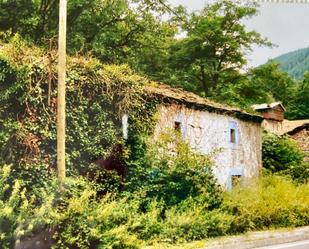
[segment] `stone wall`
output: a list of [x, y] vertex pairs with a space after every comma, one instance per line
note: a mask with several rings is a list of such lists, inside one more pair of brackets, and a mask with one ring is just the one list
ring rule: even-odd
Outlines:
[[276, 134], [280, 134], [282, 131], [284, 127], [283, 128], [283, 123], [282, 121], [278, 121], [274, 120], [264, 119], [262, 123], [263, 128], [264, 128], [268, 131]]
[[305, 154], [305, 156], [304, 160], [307, 162], [309, 162], [309, 130], [304, 128], [304, 129], [301, 130], [292, 135], [291, 136], [298, 144], [300, 148]]
[[241, 120], [230, 116], [203, 111], [188, 109], [187, 107], [174, 104], [166, 105], [158, 105], [158, 119], [154, 135], [157, 139], [160, 133], [167, 129], [174, 129], [175, 122], [180, 123], [180, 128], [183, 138], [188, 141], [192, 148], [204, 154], [208, 154], [216, 151], [214, 173], [218, 180], [219, 184], [231, 188], [232, 182], [232, 175], [240, 175], [244, 182], [250, 178], [258, 176], [261, 168], [261, 124], [249, 121]]

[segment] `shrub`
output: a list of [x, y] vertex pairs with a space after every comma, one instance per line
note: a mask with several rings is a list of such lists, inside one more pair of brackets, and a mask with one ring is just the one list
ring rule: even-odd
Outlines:
[[298, 148], [295, 142], [286, 136], [279, 136], [274, 134], [268, 133], [264, 133], [263, 138], [262, 154], [263, 156], [263, 167], [270, 170], [274, 172], [282, 171], [288, 169], [292, 166], [298, 165], [298, 164], [302, 163], [303, 158], [303, 154], [301, 152]]
[[[96, 185], [83, 178], [66, 178], [66, 191], [60, 194], [55, 187], [44, 188], [40, 194], [41, 202], [35, 201], [36, 197], [26, 193], [17, 179], [12, 192], [6, 193], [9, 187], [7, 183], [10, 173], [10, 167], [2, 167], [0, 182], [0, 207], [2, 211], [0, 215], [0, 248], [13, 248], [16, 241], [21, 243], [41, 234], [49, 235], [55, 248], [143, 248], [147, 245], [166, 243], [178, 243], [247, 231], [278, 227], [309, 225], [309, 184], [297, 185], [287, 177], [268, 175], [245, 189], [235, 189], [231, 192], [223, 194], [223, 204], [218, 208], [209, 210], [209, 205], [204, 196], [205, 192], [199, 190], [199, 195], [189, 195], [184, 198], [178, 199], [178, 203], [166, 204], [166, 200], [156, 195], [147, 197], [147, 205], [141, 208], [148, 193], [144, 188], [140, 192], [127, 193], [121, 195], [108, 194], [98, 199]], [[51, 180], [53, 186], [57, 181]]]
[[[33, 199], [28, 199], [26, 196], [26, 189], [22, 188], [22, 181], [17, 179], [12, 183], [8, 180], [11, 173], [11, 166], [3, 166], [0, 170], [0, 228], [0, 248], [7, 249], [14, 247], [15, 239], [15, 233], [19, 223], [27, 219], [33, 205]], [[9, 184], [13, 184], [12, 186]]]
[[222, 210], [226, 211], [230, 214], [234, 216], [234, 220], [231, 225], [230, 233], [237, 233], [252, 230], [257, 230], [282, 227], [291, 227], [309, 225], [309, 184], [297, 185], [288, 177], [269, 175], [264, 177], [244, 190], [235, 190], [229, 193], [225, 193]]
[[298, 181], [305, 182], [309, 177], [309, 171], [308, 162], [307, 164], [303, 161], [304, 155], [302, 151], [298, 147], [295, 141], [294, 141], [287, 136], [280, 136], [273, 134], [268, 133], [264, 133], [263, 136], [262, 155], [263, 163], [263, 167], [269, 170], [273, 173], [277, 172], [283, 174], [291, 175], [293, 179]]
[[195, 240], [199, 240], [211, 237], [220, 236], [226, 235], [230, 227], [231, 222], [233, 217], [231, 215], [214, 210], [210, 211], [206, 209], [203, 205], [191, 202], [190, 206], [183, 210], [178, 207], [173, 207], [169, 209], [166, 213], [166, 219], [164, 224], [162, 233], [161, 237], [163, 236], [171, 242], [186, 242]]
[[188, 143], [182, 140], [181, 136], [179, 134], [167, 133], [161, 135], [157, 141], [149, 143], [146, 158], [148, 162], [148, 167], [144, 169], [148, 171], [148, 180], [144, 188], [146, 192], [146, 197], [151, 199], [155, 198], [165, 203], [165, 205], [170, 206], [177, 205], [188, 198], [192, 198], [196, 201], [202, 203], [206, 208], [211, 209], [218, 207], [221, 202], [221, 195], [220, 190], [213, 175], [211, 167], [213, 163], [210, 156], [201, 155], [193, 152]]
[[307, 183], [309, 178], [309, 162], [304, 162], [298, 165], [292, 166], [289, 171], [290, 174], [293, 179], [301, 183]]

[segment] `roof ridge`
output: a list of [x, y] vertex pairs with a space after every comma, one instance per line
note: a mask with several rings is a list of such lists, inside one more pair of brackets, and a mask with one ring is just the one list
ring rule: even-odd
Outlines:
[[161, 83], [157, 84], [149, 85], [145, 86], [145, 91], [146, 91], [152, 94], [159, 95], [162, 97], [172, 100], [185, 103], [188, 105], [198, 107], [201, 109], [207, 109], [213, 111], [217, 110], [219, 112], [224, 113], [229, 115], [233, 114], [243, 119], [253, 119], [260, 122], [264, 119], [260, 115], [249, 113], [244, 110], [240, 108], [220, 103], [211, 100], [207, 98], [202, 97], [192, 92], [187, 91], [180, 88], [175, 88], [165, 84]]

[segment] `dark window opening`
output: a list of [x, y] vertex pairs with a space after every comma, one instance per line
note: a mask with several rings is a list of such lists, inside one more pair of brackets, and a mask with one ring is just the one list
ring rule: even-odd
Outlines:
[[241, 184], [241, 175], [233, 175], [231, 176], [232, 178], [232, 189], [236, 187], [239, 187]]
[[174, 125], [174, 130], [178, 132], [181, 132], [181, 122], [175, 122]]
[[232, 143], [236, 143], [236, 130], [234, 129], [230, 129], [230, 142]]

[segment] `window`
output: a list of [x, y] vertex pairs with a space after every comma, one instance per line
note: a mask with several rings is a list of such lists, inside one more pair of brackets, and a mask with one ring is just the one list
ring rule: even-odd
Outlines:
[[239, 135], [238, 126], [236, 122], [234, 121], [230, 121], [229, 124], [228, 136], [228, 140], [231, 145], [233, 145], [233, 147], [239, 143]]
[[232, 143], [236, 143], [236, 130], [234, 129], [230, 129], [230, 142]]
[[231, 177], [232, 179], [231, 178], [232, 183], [231, 181], [232, 185], [232, 189], [236, 187], [239, 187], [241, 184], [241, 177], [243, 176], [239, 175], [232, 175]]
[[227, 184], [228, 190], [232, 190], [233, 188], [241, 186], [243, 182], [244, 170], [241, 168], [231, 168], [230, 171]]
[[177, 122], [177, 120], [174, 124], [174, 130], [178, 132], [181, 132], [181, 122]]

